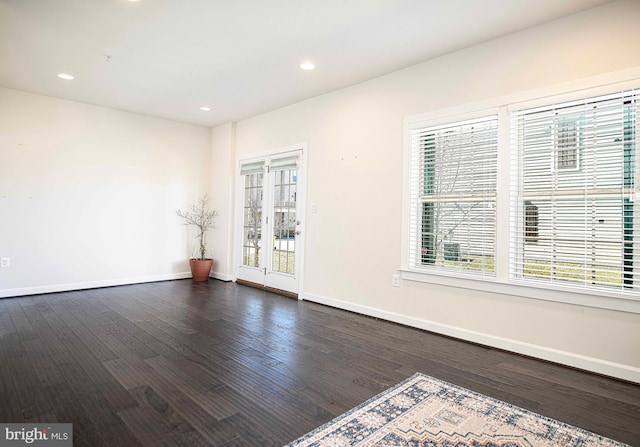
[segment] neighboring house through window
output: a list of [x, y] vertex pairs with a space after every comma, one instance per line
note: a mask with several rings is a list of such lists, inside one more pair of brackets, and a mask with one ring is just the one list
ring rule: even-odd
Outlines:
[[580, 122], [575, 118], [557, 117], [555, 121], [555, 165], [557, 170], [573, 170], [578, 168], [579, 154], [578, 123]]
[[538, 240], [538, 228], [539, 222], [538, 211], [538, 207], [530, 201], [525, 201], [525, 216], [524, 227], [525, 243], [536, 243]]
[[[635, 176], [635, 98], [628, 92], [536, 108], [517, 110], [512, 115], [512, 127], [517, 133], [517, 144], [513, 147], [520, 166], [512, 174], [516, 179], [515, 201], [525, 204], [524, 228], [519, 227], [520, 217], [513, 215], [512, 246], [520, 248], [512, 260], [511, 270], [514, 277], [551, 283], [579, 284], [588, 287], [628, 288], [634, 286], [633, 251], [633, 237]], [[533, 210], [536, 206], [535, 245], [533, 235]], [[551, 169], [554, 156], [556, 169]], [[523, 209], [515, 205], [513, 211]]]

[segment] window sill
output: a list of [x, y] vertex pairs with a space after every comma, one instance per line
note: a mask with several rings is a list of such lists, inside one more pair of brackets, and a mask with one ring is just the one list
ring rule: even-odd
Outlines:
[[404, 280], [475, 290], [562, 303], [631, 313], [640, 314], [640, 299], [619, 293], [608, 291], [596, 293], [586, 290], [581, 290], [576, 287], [558, 285], [553, 288], [544, 285], [525, 282], [511, 283], [501, 282], [492, 277], [477, 277], [469, 275], [459, 275], [432, 273], [414, 269], [400, 269], [401, 277]]

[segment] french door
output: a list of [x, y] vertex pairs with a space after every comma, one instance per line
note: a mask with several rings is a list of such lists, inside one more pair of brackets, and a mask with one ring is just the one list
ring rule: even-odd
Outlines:
[[238, 279], [275, 289], [297, 294], [299, 287], [302, 241], [301, 175], [302, 151], [296, 151], [280, 153], [240, 162], [241, 207], [242, 213], [238, 225], [241, 235], [236, 258], [240, 261], [237, 274]]

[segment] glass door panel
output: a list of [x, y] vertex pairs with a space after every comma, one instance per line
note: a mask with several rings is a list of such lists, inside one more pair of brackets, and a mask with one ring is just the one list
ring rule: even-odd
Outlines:
[[271, 271], [284, 274], [295, 275], [295, 251], [296, 235], [298, 222], [296, 216], [297, 184], [297, 169], [287, 169], [273, 172], [274, 203], [272, 220], [274, 223], [274, 242]]
[[260, 268], [261, 264], [260, 255], [261, 257], [262, 231], [263, 197], [263, 173], [252, 173], [244, 175], [244, 198], [243, 221], [243, 236], [242, 265], [252, 267]]

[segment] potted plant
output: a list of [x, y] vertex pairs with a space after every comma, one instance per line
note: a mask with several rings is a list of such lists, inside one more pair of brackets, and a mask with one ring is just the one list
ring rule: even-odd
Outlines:
[[211, 229], [215, 229], [215, 219], [218, 214], [216, 210], [209, 208], [209, 198], [206, 193], [199, 200], [197, 204], [191, 205], [189, 211], [183, 212], [179, 209], [175, 213], [184, 220], [184, 225], [196, 227], [198, 232], [196, 238], [199, 243], [199, 257], [194, 257], [189, 260], [192, 276], [194, 281], [207, 281], [213, 264], [213, 258], [206, 258], [206, 232]]

